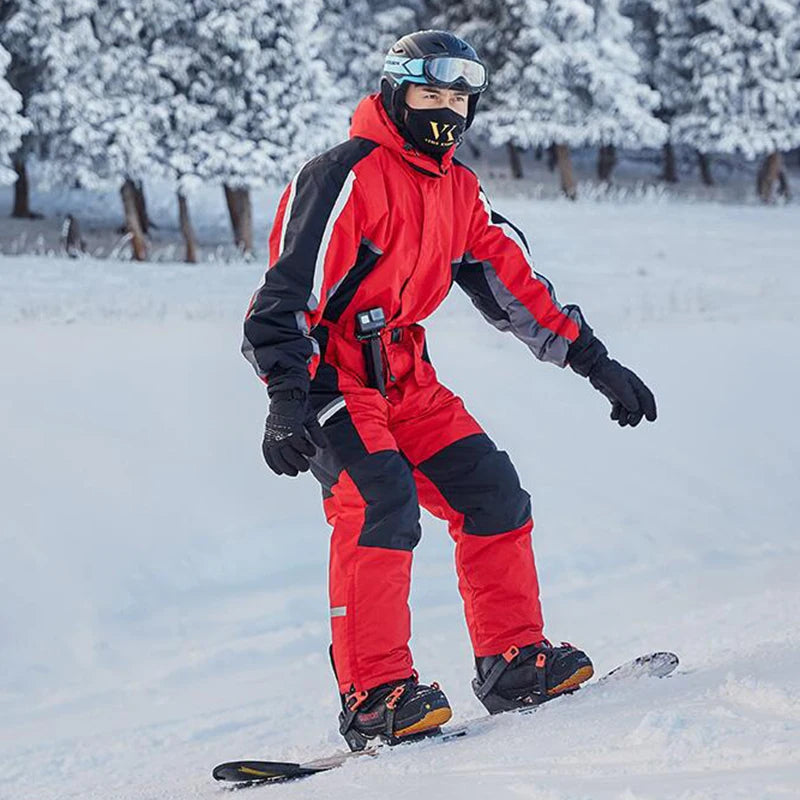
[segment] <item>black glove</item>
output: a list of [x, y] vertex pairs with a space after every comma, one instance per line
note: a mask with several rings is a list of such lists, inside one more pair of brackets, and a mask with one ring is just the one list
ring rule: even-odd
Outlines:
[[286, 474], [294, 477], [300, 472], [306, 472], [309, 468], [309, 457], [314, 455], [317, 447], [323, 447], [325, 442], [320, 425], [310, 406], [306, 392], [302, 388], [274, 386], [269, 387], [270, 402], [269, 413], [266, 420], [262, 449], [265, 461], [272, 471], [279, 475]]
[[620, 426], [628, 425], [635, 427], [644, 418], [651, 422], [656, 420], [657, 412], [655, 399], [651, 391], [635, 373], [604, 354], [598, 359], [588, 376], [592, 386], [606, 396], [612, 404], [611, 419], [617, 421]]
[[620, 426], [629, 425], [633, 427], [639, 424], [643, 416], [649, 421], [655, 421], [657, 416], [656, 404], [652, 392], [636, 374], [616, 361], [608, 357], [607, 350], [601, 341], [595, 337], [591, 328], [581, 314], [581, 328], [579, 336], [569, 347], [567, 361], [573, 370], [584, 377], [588, 377], [592, 386], [606, 396], [612, 404], [611, 419], [617, 421]]

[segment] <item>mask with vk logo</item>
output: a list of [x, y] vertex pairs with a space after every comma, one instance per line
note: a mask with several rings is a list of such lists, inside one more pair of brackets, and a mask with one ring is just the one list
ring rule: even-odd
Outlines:
[[450, 109], [417, 109], [407, 108], [405, 124], [409, 140], [418, 150], [434, 157], [438, 157], [460, 141], [465, 129], [466, 121], [465, 117]]

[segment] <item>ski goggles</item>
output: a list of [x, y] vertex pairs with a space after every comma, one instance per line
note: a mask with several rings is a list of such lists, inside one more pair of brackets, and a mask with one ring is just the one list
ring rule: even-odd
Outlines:
[[481, 62], [455, 57], [438, 55], [412, 58], [390, 54], [385, 59], [384, 72], [390, 74], [398, 84], [408, 83], [427, 84], [447, 88], [462, 86], [470, 93], [484, 92], [488, 84], [487, 70]]

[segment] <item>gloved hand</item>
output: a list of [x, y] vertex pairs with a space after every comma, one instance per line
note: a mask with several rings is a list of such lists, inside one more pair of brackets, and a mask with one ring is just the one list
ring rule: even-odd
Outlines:
[[593, 387], [606, 396], [612, 404], [611, 419], [617, 421], [620, 426], [629, 425], [635, 428], [643, 417], [651, 422], [656, 420], [657, 412], [655, 399], [651, 391], [635, 373], [603, 353], [595, 362], [588, 375], [589, 380]]
[[564, 307], [580, 313], [581, 326], [579, 336], [569, 347], [567, 362], [574, 371], [590, 380], [592, 386], [606, 396], [612, 404], [611, 419], [616, 420], [621, 427], [629, 425], [633, 427], [639, 424], [643, 416], [649, 421], [655, 421], [657, 414], [655, 399], [651, 391], [636, 374], [608, 356], [606, 347], [594, 334], [591, 328], [575, 306]]
[[320, 425], [311, 408], [306, 392], [302, 388], [273, 386], [271, 381], [269, 389], [270, 405], [265, 427], [262, 449], [265, 461], [272, 471], [279, 475], [284, 474], [294, 477], [300, 472], [306, 472], [309, 468], [309, 457], [314, 455], [317, 447], [324, 447], [325, 442]]

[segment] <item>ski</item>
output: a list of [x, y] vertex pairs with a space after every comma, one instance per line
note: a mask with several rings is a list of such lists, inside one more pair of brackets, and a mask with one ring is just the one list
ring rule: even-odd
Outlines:
[[[295, 780], [334, 769], [355, 758], [377, 756], [386, 745], [378, 744], [363, 751], [341, 751], [324, 758], [302, 763], [249, 760], [226, 762], [215, 767], [212, 774], [217, 781], [235, 782], [238, 786], [271, 784]], [[596, 680], [590, 681], [579, 689], [584, 692], [595, 687], [647, 677], [663, 678], [674, 672], [679, 663], [678, 656], [670, 652], [654, 652], [636, 658], [620, 665]], [[410, 738], [403, 746], [423, 739], [429, 741], [444, 742], [465, 737], [475, 730], [484, 726], [496, 717], [488, 714], [455, 726], [423, 736]], [[532, 706], [504, 713], [525, 715], [535, 712], [540, 706]]]

